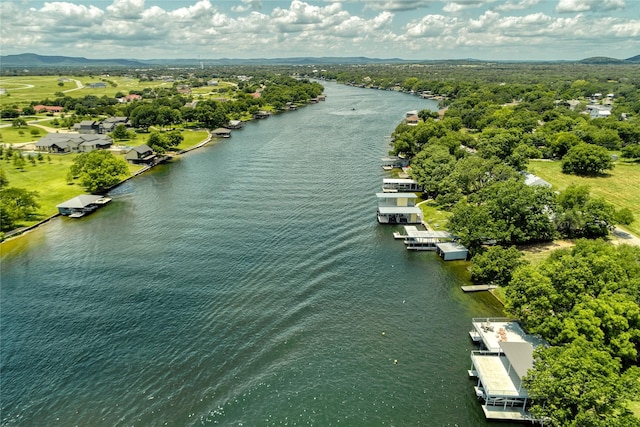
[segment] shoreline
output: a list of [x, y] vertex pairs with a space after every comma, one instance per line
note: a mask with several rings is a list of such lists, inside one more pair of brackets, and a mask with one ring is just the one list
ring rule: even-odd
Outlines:
[[[204, 140], [193, 146], [177, 152], [172, 152], [173, 154], [164, 156], [162, 160], [155, 164], [150, 166], [146, 166], [105, 190], [105, 194], [123, 184], [151, 170], [155, 167], [159, 165], [167, 162], [173, 158], [173, 156], [179, 156], [203, 147], [209, 144], [214, 138], [212, 134], [208, 131], [208, 135]], [[0, 242], [0, 246], [4, 243], [26, 235], [31, 231], [61, 216], [61, 213], [55, 213], [29, 226], [18, 228], [5, 233], [4, 239]], [[220, 140], [224, 138], [216, 138], [216, 144]]]
[[[208, 136], [202, 141], [191, 147], [165, 155], [163, 160], [151, 166], [146, 166], [127, 177], [121, 181], [105, 190], [105, 194], [126, 182], [152, 169], [156, 166], [167, 162], [173, 158], [173, 156], [179, 156], [201, 148], [208, 145], [215, 139], [214, 143], [218, 143], [220, 140], [227, 139], [220, 137], [214, 137], [209, 129], [207, 129]], [[62, 216], [58, 213], [56, 213], [32, 225], [15, 229], [4, 234], [4, 238], [0, 242], [0, 247], [6, 242], [23, 236], [27, 234], [40, 226], [45, 224], [51, 221], [57, 217]], [[251, 119], [248, 121], [252, 121], [256, 119]], [[280, 114], [278, 113], [269, 113], [272, 114]], [[288, 110], [292, 112], [296, 110]], [[289, 111], [284, 111], [281, 113], [288, 112]], [[311, 104], [307, 104], [303, 106], [310, 105]]]

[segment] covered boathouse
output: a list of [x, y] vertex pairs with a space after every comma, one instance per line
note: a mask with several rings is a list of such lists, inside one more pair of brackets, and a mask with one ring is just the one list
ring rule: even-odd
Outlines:
[[493, 420], [536, 421], [527, 409], [528, 399], [528, 391], [523, 387], [522, 379], [533, 366], [533, 352], [536, 347], [545, 344], [543, 340], [535, 336], [525, 333], [518, 321], [502, 318], [482, 318], [472, 320], [472, 328], [470, 335], [474, 342], [478, 343], [481, 349], [471, 351], [471, 367], [468, 372], [469, 376], [476, 379], [475, 394], [483, 402], [482, 408], [486, 418]]
[[386, 193], [376, 193], [378, 206], [377, 213], [378, 222], [384, 224], [418, 224], [422, 222], [423, 218], [421, 209], [415, 205], [418, 196], [414, 193]]
[[453, 240], [453, 236], [447, 231], [419, 230], [416, 226], [404, 225], [405, 234], [397, 233], [399, 232], [394, 233], [394, 238], [398, 239], [402, 239], [408, 250], [430, 250], [435, 251], [438, 243], [445, 242], [449, 242]]
[[92, 212], [111, 201], [112, 200], [108, 197], [97, 195], [80, 195], [57, 205], [57, 207], [59, 214], [73, 218], [79, 218], [87, 214]]
[[393, 178], [383, 178], [383, 184], [382, 188], [383, 192], [422, 192], [424, 188], [415, 181], [416, 180], [405, 178], [407, 179]]

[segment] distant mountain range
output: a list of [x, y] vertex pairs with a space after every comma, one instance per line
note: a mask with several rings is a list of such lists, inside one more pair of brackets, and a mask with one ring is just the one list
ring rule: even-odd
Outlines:
[[[424, 60], [407, 60], [396, 58], [389, 58], [385, 59], [361, 57], [313, 57], [271, 58], [235, 59], [230, 58], [212, 59], [163, 59], [141, 60], [119, 59], [90, 59], [82, 57], [52, 56], [47, 56], [30, 53], [10, 55], [0, 56], [0, 68], [26, 68], [49, 67], [71, 68], [84, 67], [132, 67], [169, 66], [198, 66], [203, 65], [207, 66], [224, 65], [326, 65], [349, 64], [389, 64], [427, 62], [509, 62], [507, 61], [485, 61], [472, 59], [444, 61]], [[606, 57], [596, 57], [588, 58], [578, 61], [529, 61], [532, 62], [573, 62], [587, 64], [640, 64], [640, 55], [626, 59], [618, 59]]]

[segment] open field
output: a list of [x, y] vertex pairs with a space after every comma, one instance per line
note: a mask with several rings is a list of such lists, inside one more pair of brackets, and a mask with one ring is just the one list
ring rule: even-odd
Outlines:
[[617, 162], [614, 168], [608, 175], [599, 177], [583, 177], [561, 173], [561, 162], [538, 161], [532, 160], [529, 165], [530, 172], [546, 180], [553, 185], [554, 190], [562, 191], [571, 185], [581, 185], [589, 187], [592, 195], [601, 197], [614, 205], [616, 209], [627, 208], [633, 212], [636, 220], [630, 226], [622, 227], [640, 237], [640, 164]]
[[[12, 163], [4, 160], [0, 161], [0, 166], [4, 171], [11, 187], [25, 188], [31, 191], [37, 191], [39, 196], [37, 200], [40, 206], [37, 212], [39, 221], [57, 213], [56, 206], [61, 203], [80, 194], [86, 194], [84, 188], [77, 183], [68, 184], [66, 180], [67, 173], [77, 154], [44, 154], [44, 162], [37, 162], [34, 167], [29, 161], [22, 171], [15, 168]], [[140, 166], [129, 165], [130, 173], [139, 170]], [[21, 226], [30, 226], [38, 220], [30, 222], [23, 222]]]
[[[0, 87], [7, 89], [6, 95], [0, 95], [0, 108], [6, 108], [15, 106], [20, 107], [28, 106], [33, 101], [40, 102], [47, 98], [54, 99], [57, 92], [62, 92], [69, 97], [82, 97], [87, 95], [104, 96], [112, 97], [119, 92], [127, 94], [132, 90], [141, 90], [147, 87], [171, 87], [173, 83], [158, 81], [147, 81], [141, 82], [137, 79], [118, 76], [114, 77], [88, 76], [12, 76], [0, 78]], [[104, 82], [107, 88], [93, 88], [85, 87], [90, 83]], [[75, 80], [79, 81], [84, 86], [79, 90]], [[59, 86], [59, 82], [63, 82], [63, 86]]]
[[34, 142], [45, 136], [48, 132], [41, 128], [33, 126], [28, 126], [20, 128], [9, 126], [0, 128], [0, 144], [19, 144], [31, 142]]

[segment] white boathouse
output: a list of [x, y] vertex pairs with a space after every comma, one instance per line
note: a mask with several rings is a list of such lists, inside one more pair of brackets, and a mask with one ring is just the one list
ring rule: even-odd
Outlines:
[[384, 224], [418, 224], [422, 222], [423, 218], [421, 209], [415, 205], [418, 197], [415, 193], [383, 193], [376, 193], [378, 205], [377, 214], [378, 222]]
[[423, 187], [417, 183], [417, 181], [410, 179], [387, 178], [383, 179], [383, 184], [382, 188], [383, 192], [423, 192]]
[[436, 250], [437, 243], [445, 242], [449, 242], [453, 240], [453, 236], [447, 231], [419, 230], [416, 226], [404, 225], [405, 234], [398, 233], [394, 233], [394, 238], [402, 239], [408, 250]]
[[535, 421], [527, 410], [528, 394], [522, 383], [522, 379], [533, 366], [533, 351], [538, 346], [544, 344], [543, 340], [535, 336], [526, 334], [517, 321], [501, 318], [473, 319], [470, 335], [474, 342], [478, 343], [482, 349], [471, 351], [471, 367], [468, 372], [470, 377], [478, 379], [474, 389], [477, 397], [483, 401], [482, 408], [487, 419], [499, 420]]

